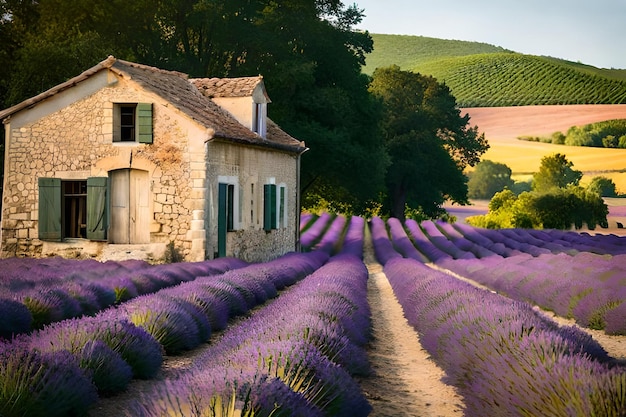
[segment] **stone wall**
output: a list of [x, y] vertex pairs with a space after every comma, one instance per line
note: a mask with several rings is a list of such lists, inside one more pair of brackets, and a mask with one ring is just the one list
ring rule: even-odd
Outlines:
[[[217, 201], [219, 178], [236, 178], [239, 189], [239, 203], [236, 209], [239, 225], [238, 230], [228, 232], [226, 245], [227, 255], [237, 257], [252, 262], [257, 262], [269, 260], [296, 249], [297, 238], [298, 200], [297, 156], [271, 150], [227, 144], [216, 141], [209, 143], [208, 152], [207, 175], [210, 200]], [[278, 185], [284, 185], [287, 191], [287, 211], [285, 215], [285, 223], [276, 229], [266, 232], [263, 227], [264, 212], [263, 195], [264, 184], [271, 183]], [[210, 232], [210, 238], [207, 242], [207, 254], [214, 254], [217, 250], [217, 211], [212, 209], [207, 218], [207, 228]]]
[[[20, 124], [19, 114], [7, 123], [7, 143], [2, 218], [2, 257], [15, 256], [41, 256], [43, 243], [38, 238], [38, 177], [49, 177], [70, 180], [84, 180], [91, 176], [105, 176], [113, 169], [130, 168], [148, 170], [150, 177], [150, 203], [153, 214], [150, 226], [150, 243], [168, 244], [187, 260], [204, 259], [204, 222], [192, 222], [203, 217], [206, 191], [203, 178], [206, 174], [203, 146], [208, 134], [158, 97], [144, 92], [128, 80], [120, 79], [117, 82], [67, 106], [63, 106], [28, 123]], [[113, 117], [113, 102], [153, 102], [154, 144], [112, 143]], [[193, 234], [192, 223], [197, 230]], [[72, 247], [76, 247], [77, 242], [72, 242]], [[22, 117], [27, 121], [33, 117]]]

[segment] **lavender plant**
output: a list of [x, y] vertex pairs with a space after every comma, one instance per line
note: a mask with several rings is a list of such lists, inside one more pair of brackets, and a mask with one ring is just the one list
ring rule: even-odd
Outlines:
[[300, 243], [303, 249], [310, 249], [320, 240], [330, 223], [333, 219], [333, 216], [329, 212], [325, 212], [318, 216], [315, 220], [313, 224], [305, 229], [301, 234], [300, 239]]
[[349, 222], [345, 236], [342, 243], [342, 246], [339, 253], [342, 254], [349, 254], [361, 258], [363, 257], [365, 218], [358, 216], [351, 216]]
[[336, 215], [318, 242], [313, 249], [322, 251], [332, 255], [338, 252], [345, 227], [347, 223], [346, 217], [342, 215]]
[[408, 259], [394, 259], [385, 265], [385, 271], [410, 323], [419, 333], [423, 346], [446, 372], [446, 380], [456, 386], [465, 398], [465, 415], [622, 415], [626, 410], [626, 394], [623, 390], [626, 374], [621, 367], [610, 368], [610, 357], [603, 348], [588, 335], [575, 327], [562, 327], [540, 315], [525, 303], [515, 302], [493, 293], [479, 289]]
[[31, 330], [33, 318], [30, 311], [23, 303], [5, 298], [0, 298], [0, 317], [3, 317], [0, 321], [0, 339], [8, 339], [17, 334], [25, 333]]
[[384, 265], [389, 260], [396, 257], [400, 258], [403, 256], [395, 250], [391, 241], [387, 230], [385, 221], [379, 217], [375, 216], [369, 221], [371, 234], [375, 255], [379, 262]]
[[[163, 415], [231, 415], [234, 411], [246, 415], [267, 415], [312, 416], [323, 415], [352, 416], [367, 415], [370, 409], [357, 384], [347, 372], [349, 366], [362, 369], [368, 365], [363, 359], [365, 352], [358, 343], [366, 343], [369, 326], [369, 309], [367, 305], [367, 270], [359, 258], [347, 254], [333, 258], [302, 281], [287, 290], [278, 298], [257, 311], [240, 325], [228, 328], [219, 342], [213, 345], [195, 361], [193, 367], [179, 376], [176, 380], [166, 381], [132, 407], [136, 415], [146, 416]], [[302, 255], [321, 259], [316, 251]], [[292, 262], [299, 258], [289, 257]]]
[[34, 417], [62, 417], [70, 415], [85, 415], [89, 407], [94, 404], [97, 399], [96, 389], [90, 380], [79, 366], [75, 357], [66, 351], [48, 353], [30, 349], [25, 344], [16, 342], [9, 344], [0, 342], [0, 415], [7, 417], [21, 417], [25, 416]]
[[389, 218], [386, 225], [388, 225], [392, 243], [395, 249], [405, 258], [411, 258], [421, 262], [428, 262], [428, 258], [417, 250], [407, 235], [401, 222], [396, 218]]
[[416, 221], [412, 219], [406, 219], [405, 225], [414, 244], [418, 250], [422, 253], [432, 262], [437, 262], [443, 259], [450, 258], [451, 256], [433, 244], [429, 239]]

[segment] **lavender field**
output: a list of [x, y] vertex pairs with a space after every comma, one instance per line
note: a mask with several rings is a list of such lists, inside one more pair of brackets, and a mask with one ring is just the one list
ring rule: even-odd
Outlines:
[[[626, 416], [626, 357], [613, 357], [584, 329], [595, 329], [617, 337], [626, 335], [626, 237], [557, 231], [483, 230], [461, 224], [354, 218], [326, 213], [302, 216], [301, 253], [290, 253], [266, 263], [250, 264], [229, 258], [193, 263], [151, 265], [138, 261], [100, 263], [59, 259], [1, 259], [0, 263], [0, 416], [130, 415], [134, 416], [371, 416], [372, 408], [357, 381], [372, 376], [368, 353], [372, 323], [367, 297], [368, 274], [364, 260], [365, 241], [369, 239], [407, 319], [434, 362], [446, 372], [444, 380], [462, 394], [464, 415]], [[561, 326], [537, 311], [537, 307], [576, 321], [576, 326]], [[185, 367], [164, 371], [164, 361], [193, 352]], [[145, 387], [136, 398], [118, 400], [137, 380]]]

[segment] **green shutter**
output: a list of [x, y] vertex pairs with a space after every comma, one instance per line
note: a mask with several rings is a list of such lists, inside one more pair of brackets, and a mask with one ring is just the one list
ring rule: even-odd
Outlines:
[[136, 108], [137, 116], [138, 142], [143, 143], [153, 143], [153, 126], [152, 107], [152, 103], [138, 103]]
[[222, 257], [226, 256], [226, 249], [227, 227], [227, 204], [228, 184], [223, 183], [219, 183], [218, 187], [218, 257]]
[[92, 177], [87, 179], [87, 231], [86, 238], [93, 240], [106, 240], [107, 236], [107, 219], [108, 215], [107, 206], [107, 187], [108, 177]]
[[269, 231], [277, 228], [276, 219], [276, 184], [264, 184], [264, 230]]
[[38, 213], [38, 237], [42, 240], [52, 240], [59, 241], [62, 239], [61, 220], [61, 179], [55, 178], [38, 178], [39, 192]]

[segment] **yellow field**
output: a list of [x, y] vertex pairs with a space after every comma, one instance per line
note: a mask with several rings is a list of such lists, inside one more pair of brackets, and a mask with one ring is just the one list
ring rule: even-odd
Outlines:
[[566, 132], [569, 127], [582, 125], [594, 122], [613, 119], [626, 119], [626, 105], [564, 105], [560, 106], [533, 106], [490, 108], [475, 108], [463, 109], [462, 113], [470, 114], [470, 125], [477, 125], [480, 132], [484, 132], [491, 147], [482, 158], [505, 164], [511, 168], [515, 180], [527, 177], [538, 170], [542, 157], [556, 153], [564, 154], [574, 164], [574, 168], [584, 173], [582, 183], [587, 183], [595, 176], [601, 175], [611, 178], [616, 184], [618, 191], [626, 193], [626, 149], [612, 149], [564, 146], [517, 140], [518, 136], [545, 136], [557, 131]]

